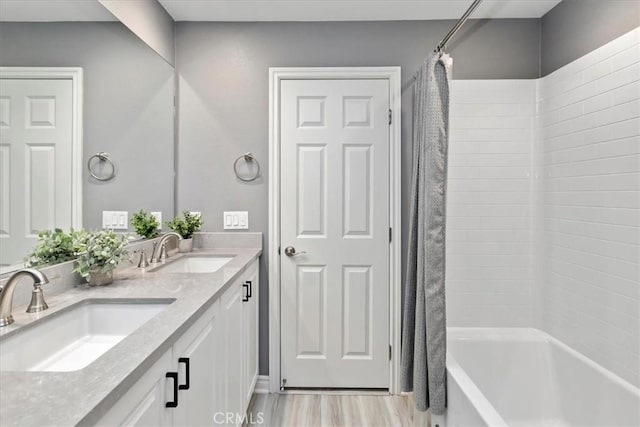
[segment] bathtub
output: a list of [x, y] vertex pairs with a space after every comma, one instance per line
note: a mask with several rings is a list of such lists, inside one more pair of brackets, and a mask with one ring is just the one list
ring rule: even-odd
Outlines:
[[517, 427], [590, 426], [613, 427], [640, 427], [640, 390], [549, 335], [539, 330], [524, 328], [449, 328], [447, 364], [448, 376], [448, 410], [444, 417], [432, 417], [432, 426], [445, 427], [504, 426]]

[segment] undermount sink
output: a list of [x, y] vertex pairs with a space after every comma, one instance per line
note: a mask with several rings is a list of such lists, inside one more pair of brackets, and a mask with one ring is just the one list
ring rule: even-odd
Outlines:
[[86, 367], [172, 303], [172, 299], [147, 299], [145, 300], [104, 300], [84, 301], [27, 326], [0, 340], [0, 371], [46, 371], [61, 372], [76, 371]]
[[155, 269], [154, 271], [160, 271], [164, 273], [212, 273], [217, 271], [234, 258], [231, 256], [203, 256], [187, 256], [177, 259]]

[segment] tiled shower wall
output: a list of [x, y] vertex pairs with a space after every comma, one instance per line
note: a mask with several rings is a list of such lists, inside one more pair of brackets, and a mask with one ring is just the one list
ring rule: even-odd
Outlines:
[[447, 219], [447, 312], [448, 326], [527, 326], [531, 324], [531, 177], [530, 179], [535, 111], [535, 80], [456, 80], [451, 83], [450, 138]]
[[536, 281], [534, 289], [538, 292], [534, 309], [539, 314], [537, 325], [577, 350], [636, 385], [640, 385], [640, 80], [640, 28], [590, 53], [538, 81], [538, 105], [540, 130], [538, 198], [542, 204], [541, 217], [536, 225], [541, 238], [536, 265], [543, 273]]
[[541, 79], [524, 81], [452, 81], [447, 244], [447, 314], [449, 326], [539, 327], [635, 385], [640, 383], [640, 31], [636, 29]]

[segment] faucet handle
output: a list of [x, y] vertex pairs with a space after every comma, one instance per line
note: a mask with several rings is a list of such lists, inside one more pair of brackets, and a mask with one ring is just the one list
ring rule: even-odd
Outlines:
[[49, 308], [44, 298], [44, 295], [42, 291], [40, 283], [34, 283], [34, 288], [33, 286], [31, 301], [26, 311], [28, 313], [35, 313], [43, 311]]
[[158, 258], [161, 261], [168, 259], [167, 249], [166, 248], [166, 244], [164, 243], [161, 245], [160, 254]]
[[137, 267], [140, 268], [144, 268], [149, 267], [149, 261], [148, 261], [145, 249], [140, 249], [142, 250], [137, 250], [133, 252], [136, 253], [140, 253], [140, 256], [139, 261]]

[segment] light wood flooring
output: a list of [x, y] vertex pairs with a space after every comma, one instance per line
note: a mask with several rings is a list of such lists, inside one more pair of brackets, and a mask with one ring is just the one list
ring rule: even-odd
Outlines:
[[[425, 427], [429, 425], [427, 413], [416, 412], [410, 396], [370, 395], [341, 395], [319, 394], [254, 394], [248, 412], [248, 421], [253, 420], [253, 425], [260, 425], [270, 427], [411, 427]], [[263, 420], [263, 424], [258, 424], [258, 420]]]

